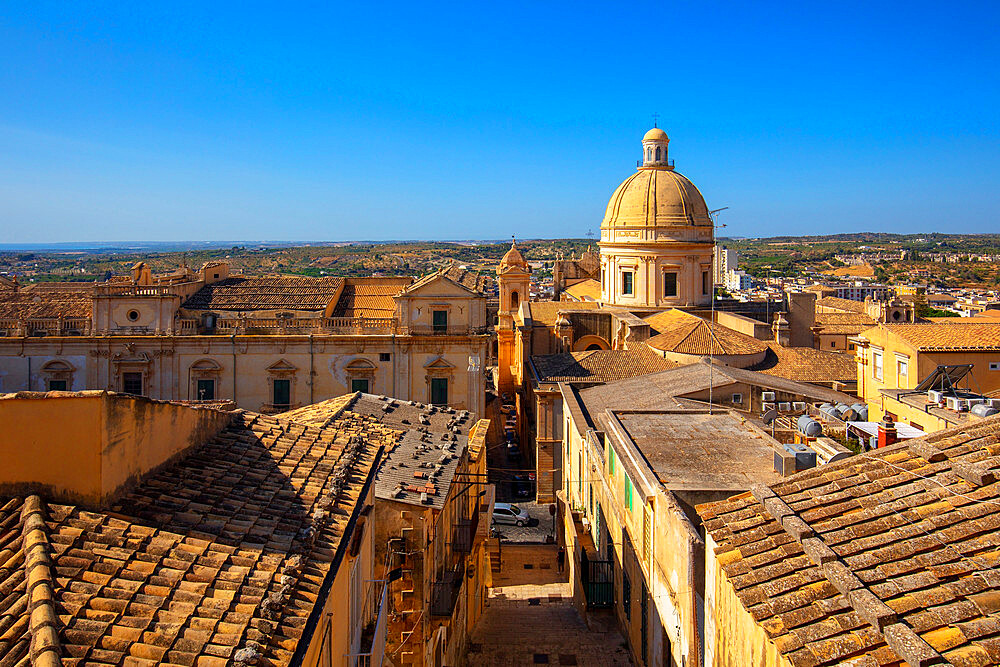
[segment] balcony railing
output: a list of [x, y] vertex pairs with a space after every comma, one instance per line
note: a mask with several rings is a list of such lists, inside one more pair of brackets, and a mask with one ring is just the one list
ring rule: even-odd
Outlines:
[[477, 529], [479, 522], [479, 512], [477, 511], [472, 513], [472, 517], [459, 519], [454, 523], [452, 534], [452, 548], [454, 552], [467, 553], [471, 552], [477, 533]]
[[464, 576], [464, 568], [461, 564], [454, 569], [445, 571], [431, 584], [430, 615], [438, 617], [451, 617], [456, 604]]
[[91, 322], [89, 318], [38, 318], [18, 319], [10, 318], [0, 319], [0, 336], [30, 336], [87, 335], [91, 333]]

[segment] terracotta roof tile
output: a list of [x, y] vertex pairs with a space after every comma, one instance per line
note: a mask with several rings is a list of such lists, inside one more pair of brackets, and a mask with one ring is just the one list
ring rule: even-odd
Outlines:
[[600, 281], [591, 279], [584, 279], [566, 288], [564, 292], [578, 299], [588, 298], [598, 302], [601, 298], [602, 294]]
[[600, 308], [600, 304], [593, 302], [565, 302], [543, 301], [531, 301], [527, 303], [531, 318], [535, 324], [549, 327], [553, 327], [560, 311], [570, 312], [579, 311], [587, 311]]
[[331, 314], [335, 317], [349, 317], [384, 318], [393, 317], [395, 313], [395, 302], [394, 297], [413, 282], [412, 278], [401, 278], [348, 279], [341, 295]]
[[18, 291], [5, 291], [0, 291], [0, 319], [57, 318], [62, 317], [85, 318], [91, 317], [93, 296], [89, 291], [22, 290]]
[[768, 350], [765, 342], [718, 324], [711, 325], [704, 319], [676, 309], [672, 309], [644, 318], [658, 334], [648, 339], [647, 344], [654, 349], [690, 355], [707, 356], [711, 354], [720, 355], [750, 355], [759, 354]]
[[181, 307], [190, 310], [246, 311], [283, 309], [321, 311], [339, 294], [345, 279], [337, 277], [317, 278], [302, 276], [280, 276], [258, 277], [233, 276], [203, 287], [190, 297]]
[[536, 379], [540, 382], [583, 382], [598, 383], [611, 382], [640, 376], [677, 367], [677, 363], [666, 360], [643, 345], [626, 350], [596, 350], [548, 355], [539, 355], [531, 357], [531, 363]]
[[[992, 646], [1000, 647], [1000, 625], [993, 616], [1000, 608], [1000, 578], [994, 574], [1000, 560], [1000, 483], [989, 481], [978, 487], [953, 472], [963, 464], [999, 468], [1000, 417], [925, 437], [922, 441], [945, 452], [948, 458], [932, 464], [915, 452], [928, 449], [904, 444], [800, 473], [771, 487], [697, 507], [716, 546], [717, 559], [744, 606], [773, 638], [776, 648], [794, 664], [808, 651], [815, 664], [838, 664], [842, 660], [874, 660], [878, 664], [934, 664], [935, 659], [953, 664], [1000, 665], [1000, 652], [990, 653]], [[818, 536], [812, 540], [796, 539], [788, 518], [776, 519], [789, 506], [793, 516]], [[772, 537], [774, 529], [794, 538], [778, 548]], [[819, 546], [834, 556], [823, 564]], [[793, 561], [804, 563], [789, 576]]]
[[881, 325], [881, 329], [897, 336], [904, 341], [921, 351], [957, 351], [1000, 350], [1000, 322], [983, 322], [962, 322], [915, 324], [893, 324]]
[[803, 347], [785, 347], [773, 342], [767, 342], [769, 351], [763, 360], [747, 369], [800, 382], [824, 383], [835, 382], [847, 383], [857, 381], [857, 367], [855, 358], [852, 354], [831, 352]]
[[318, 426], [239, 411], [228, 428], [178, 461], [144, 479], [106, 512], [90, 512], [77, 507], [43, 503], [36, 495], [25, 500], [11, 499], [0, 506], [0, 657], [28, 656], [38, 665], [44, 652], [53, 651], [70, 664], [127, 664], [129, 660], [197, 664], [216, 659], [226, 663], [247, 640], [257, 641], [268, 664], [288, 664], [318, 599], [320, 584], [332, 565], [362, 487], [371, 475], [380, 447], [393, 447], [402, 433], [363, 415], [341, 410]]
[[816, 306], [828, 308], [838, 311], [844, 312], [861, 313], [865, 313], [865, 307], [863, 302], [835, 297], [829, 296], [816, 299]]

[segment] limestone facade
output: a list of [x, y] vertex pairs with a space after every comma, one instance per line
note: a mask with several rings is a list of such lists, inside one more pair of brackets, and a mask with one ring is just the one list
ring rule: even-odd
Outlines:
[[[229, 276], [228, 266], [216, 263], [196, 272], [182, 270], [166, 276], [153, 276], [138, 264], [132, 278], [85, 287], [8, 290], [0, 293], [0, 392], [103, 389], [167, 400], [232, 400], [241, 408], [267, 412], [281, 411], [354, 391], [391, 395], [406, 400], [447, 405], [482, 414], [485, 398], [484, 368], [489, 342], [485, 295], [438, 272], [422, 278], [330, 278]], [[52, 306], [35, 318], [39, 304]]]

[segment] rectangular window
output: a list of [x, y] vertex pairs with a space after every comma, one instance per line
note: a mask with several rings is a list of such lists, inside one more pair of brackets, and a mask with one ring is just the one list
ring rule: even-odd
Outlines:
[[274, 408], [282, 409], [290, 407], [290, 380], [286, 379], [274, 379], [272, 382], [272, 403]]
[[196, 400], [215, 400], [215, 379], [200, 379], [196, 381]]
[[830, 343], [830, 347], [832, 348], [836, 348], [836, 342], [835, 340], [831, 340]]
[[434, 332], [439, 333], [446, 332], [448, 327], [448, 312], [445, 310], [432, 310], [433, 326]]
[[630, 479], [626, 473], [625, 477], [626, 499], [626, 506], [630, 513], [633, 509], [633, 487]]
[[743, 397], [741, 393], [734, 393], [732, 396], [732, 403], [735, 404], [742, 404], [743, 400]]
[[435, 405], [448, 405], [448, 382], [447, 378], [431, 378], [431, 403]]
[[702, 271], [702, 294], [704, 295], [709, 294], [710, 289], [709, 278], [709, 271]]
[[989, 365], [989, 370], [992, 371], [996, 371], [1000, 370], [1000, 362], [990, 362]]
[[901, 359], [897, 358], [897, 376], [900, 378], [908, 378], [908, 359]]
[[369, 380], [364, 378], [360, 379], [351, 379], [351, 393], [356, 392], [369, 393]]
[[609, 447], [609, 475], [613, 478], [615, 474], [616, 463], [614, 450]]
[[383, 352], [384, 353], [379, 353], [379, 361], [383, 362], [387, 362], [391, 360], [391, 355], [392, 354]]
[[634, 294], [634, 273], [631, 271], [622, 271], [622, 295], [630, 296]]
[[678, 293], [677, 289], [677, 280], [678, 274], [675, 272], [664, 273], [664, 297], [676, 297]]
[[62, 380], [53, 379], [48, 381], [48, 391], [67, 391], [67, 380]]
[[882, 380], [883, 376], [883, 355], [881, 351], [873, 350], [872, 353], [872, 376], [877, 380]]
[[140, 372], [126, 372], [122, 374], [122, 389], [123, 393], [139, 396], [143, 395], [143, 374]]

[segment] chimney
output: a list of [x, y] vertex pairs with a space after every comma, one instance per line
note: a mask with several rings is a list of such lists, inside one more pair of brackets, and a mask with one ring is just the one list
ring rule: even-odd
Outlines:
[[898, 439], [896, 426], [892, 419], [887, 415], [878, 425], [878, 440], [877, 444], [878, 448], [886, 447], [896, 443]]

